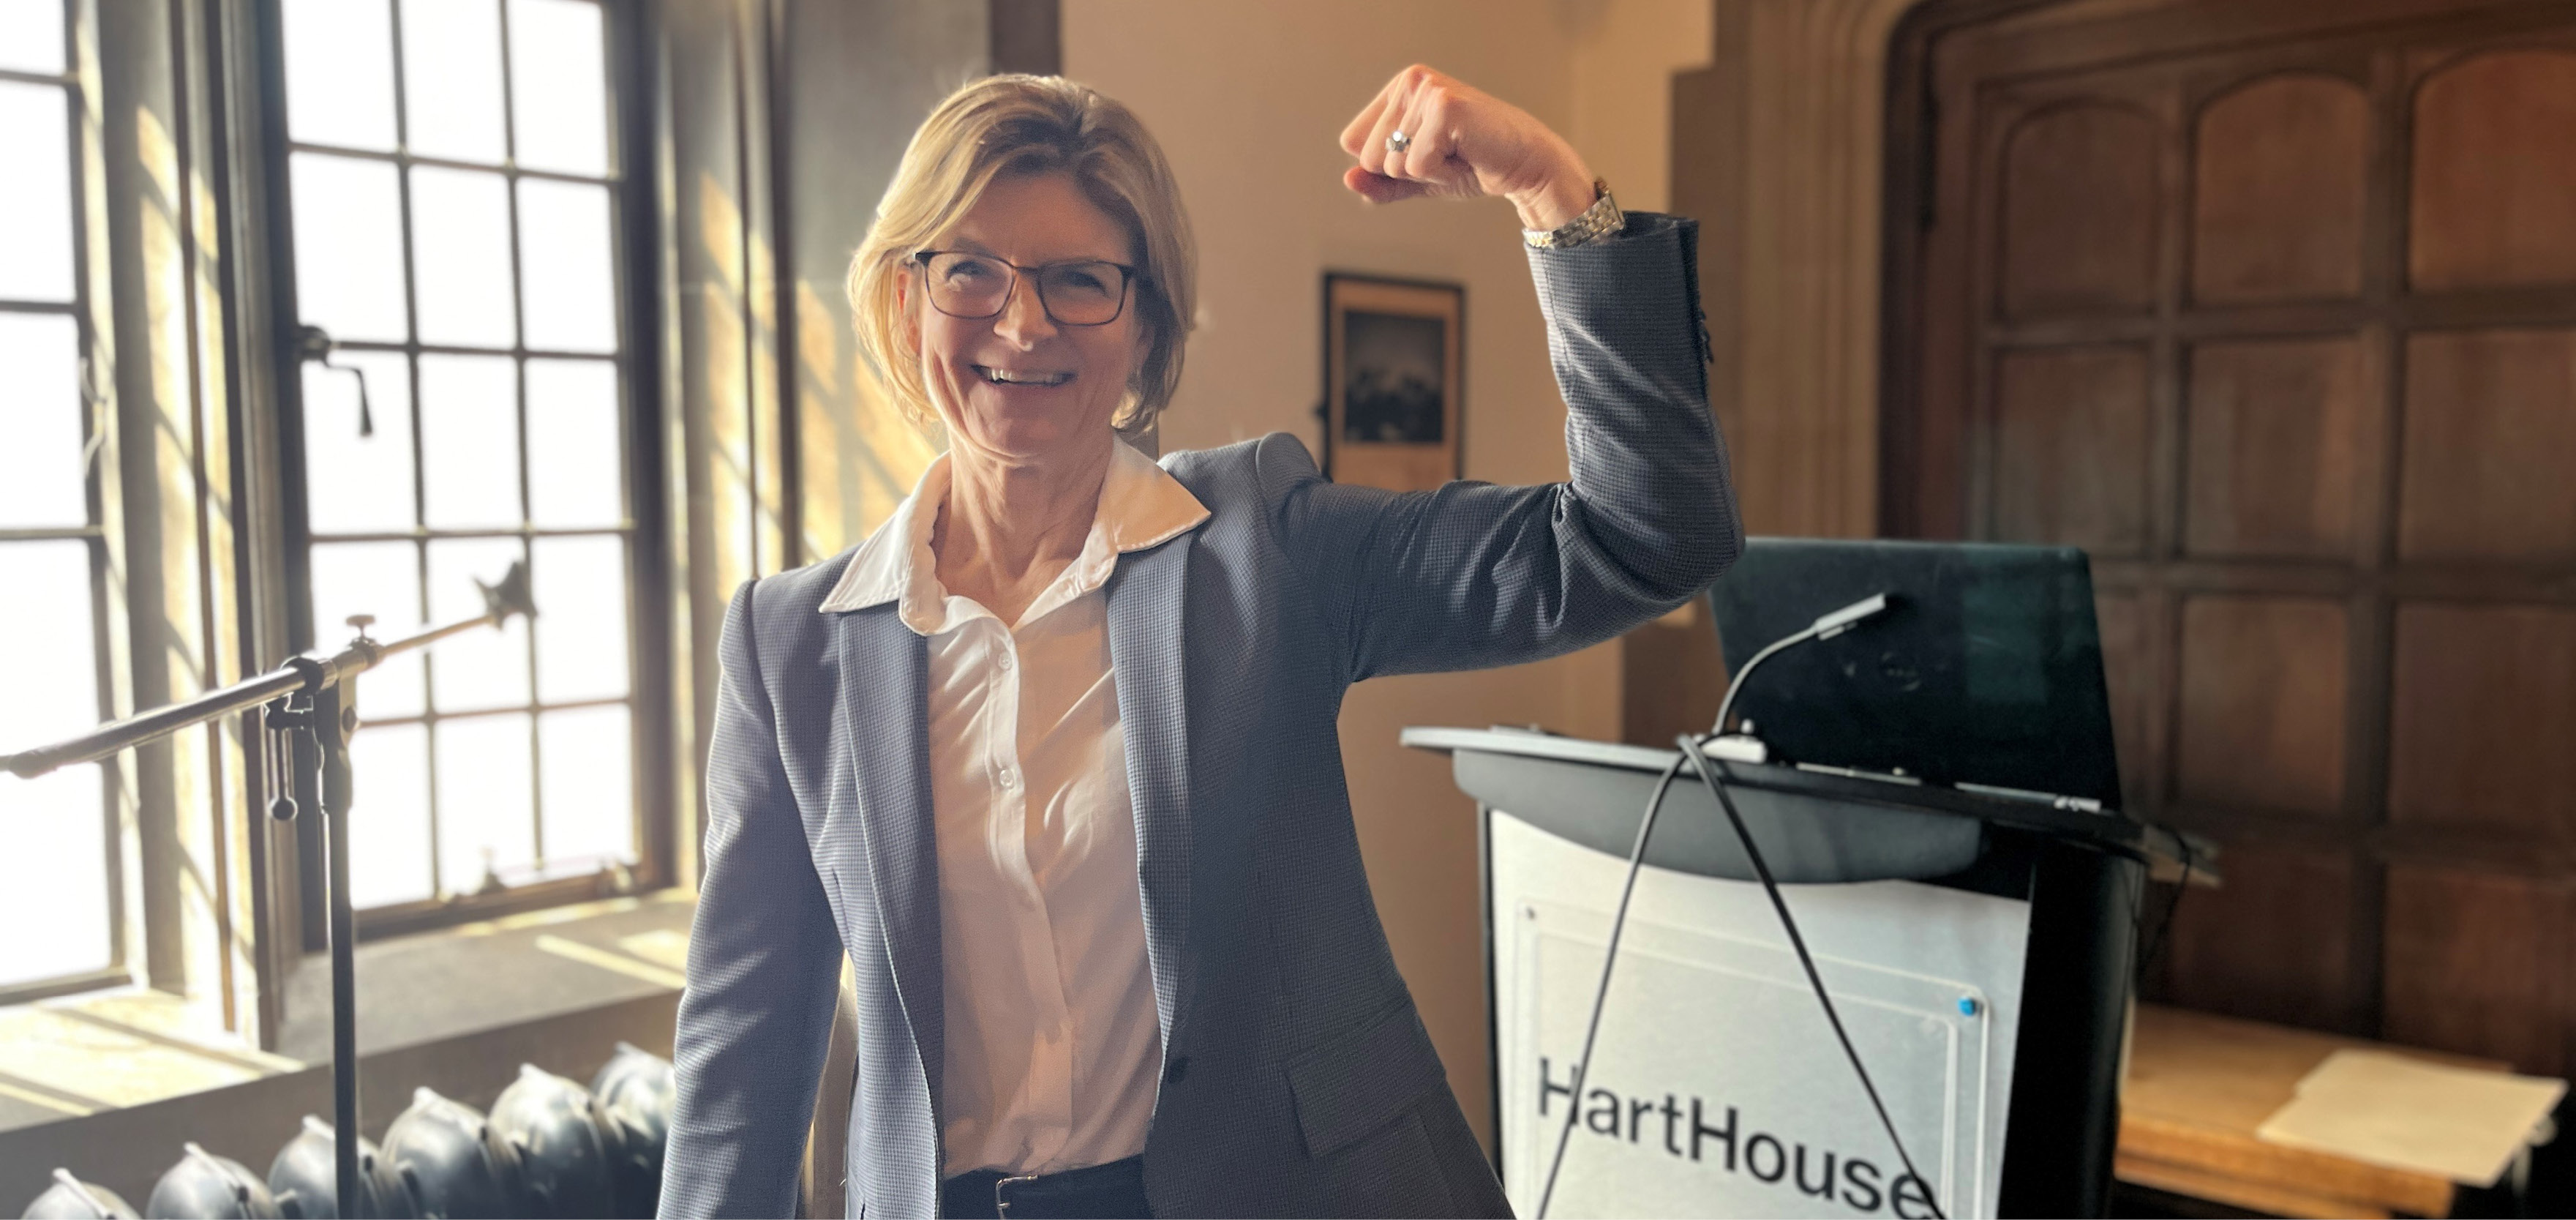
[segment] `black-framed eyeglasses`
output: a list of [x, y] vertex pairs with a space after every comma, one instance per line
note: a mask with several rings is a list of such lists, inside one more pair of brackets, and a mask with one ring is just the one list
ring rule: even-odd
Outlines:
[[1133, 266], [1102, 260], [1066, 260], [1027, 268], [990, 255], [961, 251], [924, 250], [916, 253], [912, 260], [923, 268], [930, 303], [945, 315], [970, 320], [990, 319], [1003, 312], [1023, 273], [1030, 275], [1047, 318], [1061, 326], [1098, 326], [1114, 322], [1122, 313], [1130, 285], [1137, 277]]

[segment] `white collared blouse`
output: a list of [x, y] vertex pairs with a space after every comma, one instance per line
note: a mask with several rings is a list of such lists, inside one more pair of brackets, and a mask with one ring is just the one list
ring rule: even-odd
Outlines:
[[904, 624], [927, 640], [929, 759], [939, 878], [944, 1026], [944, 1174], [991, 1168], [1014, 1174], [1052, 1172], [1118, 1160], [1143, 1151], [1154, 1111], [1162, 1049], [1139, 892], [1137, 842], [1103, 588], [1123, 553], [1161, 544], [1208, 518], [1206, 507], [1151, 459], [1118, 442], [1082, 552], [1013, 625], [940, 585], [929, 541], [952, 476], [946, 455], [934, 460], [913, 492], [859, 550], [821, 609], [842, 612], [895, 601]]

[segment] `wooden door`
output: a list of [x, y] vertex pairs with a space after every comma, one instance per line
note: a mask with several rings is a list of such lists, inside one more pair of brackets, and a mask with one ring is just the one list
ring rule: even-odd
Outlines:
[[2223, 841], [2226, 887], [2189, 895], [2148, 992], [2191, 1006], [2502, 1058], [2547, 1074], [2571, 1067], [2571, 895], [2576, 893], [2576, 3], [2427, 3], [2420, 0], [2084, 0], [1964, 25], [1928, 43], [1926, 174], [1900, 240], [1890, 378], [1888, 517], [1893, 532], [2082, 545], [2092, 552], [2125, 788], [2131, 808]]

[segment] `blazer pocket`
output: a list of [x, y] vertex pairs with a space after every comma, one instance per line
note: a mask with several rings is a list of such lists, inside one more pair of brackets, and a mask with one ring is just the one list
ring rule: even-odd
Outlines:
[[1313, 1213], [1322, 1216], [1379, 1217], [1454, 1217], [1466, 1214], [1456, 1206], [1419, 1113], [1409, 1110], [1401, 1118], [1337, 1153], [1329, 1168], [1318, 1168], [1329, 1177], [1319, 1185], [1321, 1205]]
[[1405, 1003], [1358, 1031], [1313, 1050], [1287, 1066], [1287, 1074], [1308, 1156], [1321, 1159], [1403, 1116], [1427, 1091], [1445, 1084], [1445, 1072], [1412, 1004]]

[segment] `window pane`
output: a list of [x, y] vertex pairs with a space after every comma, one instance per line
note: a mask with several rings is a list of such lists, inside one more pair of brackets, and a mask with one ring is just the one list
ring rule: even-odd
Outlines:
[[521, 524], [516, 378], [510, 358], [431, 355], [420, 360], [421, 431], [423, 451], [424, 511], [427, 525], [437, 528], [509, 528]]
[[533, 543], [532, 592], [537, 604], [537, 671], [540, 700], [551, 703], [624, 696], [628, 689], [627, 627], [624, 541], [616, 535], [538, 539]]
[[[349, 754], [354, 777], [354, 799], [350, 822], [351, 901], [359, 909], [433, 898], [427, 732], [425, 726], [416, 723], [363, 728], [354, 736]], [[370, 695], [362, 692], [362, 713]]]
[[43, 935], [14, 934], [0, 938], [0, 986], [106, 968], [112, 961], [104, 840], [102, 774], [97, 765], [81, 765], [30, 781], [10, 779], [0, 797], [0, 820], [9, 826], [9, 851], [0, 854], [0, 920], [13, 929], [43, 928]]
[[[417, 544], [406, 542], [369, 542], [361, 543], [317, 543], [309, 549], [316, 646], [341, 647], [353, 634], [345, 622], [350, 615], [367, 614], [378, 620], [370, 633], [379, 640], [413, 635], [421, 629]], [[360, 677], [358, 705], [362, 721], [418, 715], [424, 710], [422, 655], [416, 652], [395, 657]]]
[[0, 0], [0, 68], [36, 73], [60, 73], [64, 67], [64, 0]]
[[624, 518], [621, 471], [623, 462], [615, 366], [603, 361], [531, 360], [526, 365], [530, 519], [540, 527], [616, 527]]
[[498, 0], [404, 0], [402, 7], [406, 143], [410, 151], [419, 155], [499, 164], [505, 156]]
[[507, 180], [498, 174], [418, 166], [411, 171], [417, 309], [420, 339], [423, 343], [508, 348], [516, 342], [515, 309], [512, 298]]
[[76, 325], [70, 317], [0, 313], [0, 527], [79, 526], [88, 522], [84, 489], [83, 440]]
[[435, 738], [442, 883], [450, 893], [471, 893], [480, 888], [489, 869], [508, 881], [526, 880], [534, 862], [534, 821], [530, 722], [525, 712], [441, 721]]
[[629, 712], [624, 705], [544, 713], [539, 716], [540, 752], [544, 814], [543, 843], [548, 875], [557, 876], [594, 872], [607, 862], [633, 863], [636, 859], [631, 783]]
[[388, 164], [298, 152], [291, 165], [298, 307], [302, 319], [340, 339], [399, 341], [408, 338], [401, 253], [400, 204], [395, 168]]
[[[0, 985], [102, 968], [111, 962], [106, 881], [103, 777], [99, 768], [85, 764], [31, 782], [0, 777], [0, 826], [8, 847], [0, 856], [0, 928], [46, 928], [45, 935], [0, 935]], [[88, 544], [79, 540], [0, 544], [0, 729], [0, 751], [25, 749], [87, 730], [101, 718], [95, 662]]]
[[519, 184], [524, 301], [526, 308], [526, 343], [531, 349], [607, 353], [616, 351], [617, 337], [613, 295], [616, 281], [611, 252], [609, 188], [524, 178]]
[[391, 23], [386, 0], [282, 0], [289, 127], [294, 140], [387, 151], [395, 147]]
[[607, 91], [604, 72], [605, 49], [600, 8], [582, 0], [511, 0], [509, 15], [517, 165], [525, 167], [604, 176], [608, 170]]
[[362, 370], [374, 425], [373, 436], [360, 435], [359, 379], [348, 372], [307, 362], [302, 369], [304, 427], [309, 527], [315, 534], [406, 531], [415, 525], [410, 397], [407, 359], [398, 353], [342, 350], [334, 355], [333, 364]]
[[47, 301], [70, 301], [74, 289], [72, 209], [66, 91], [59, 87], [0, 81], [0, 168], [0, 235], [0, 298]]
[[[529, 663], [526, 620], [514, 617], [500, 630], [484, 628], [449, 637], [438, 644], [431, 662], [435, 704], [441, 712], [467, 711], [526, 704], [529, 700]], [[518, 539], [441, 540], [430, 544], [429, 565], [431, 620], [436, 625], [482, 615], [485, 608], [476, 581], [497, 583], [524, 551]]]
[[[0, 543], [0, 751], [14, 751], [52, 742], [90, 729], [102, 719], [95, 660], [88, 543], [77, 539]], [[0, 779], [0, 791], [14, 785], [14, 780]]]

